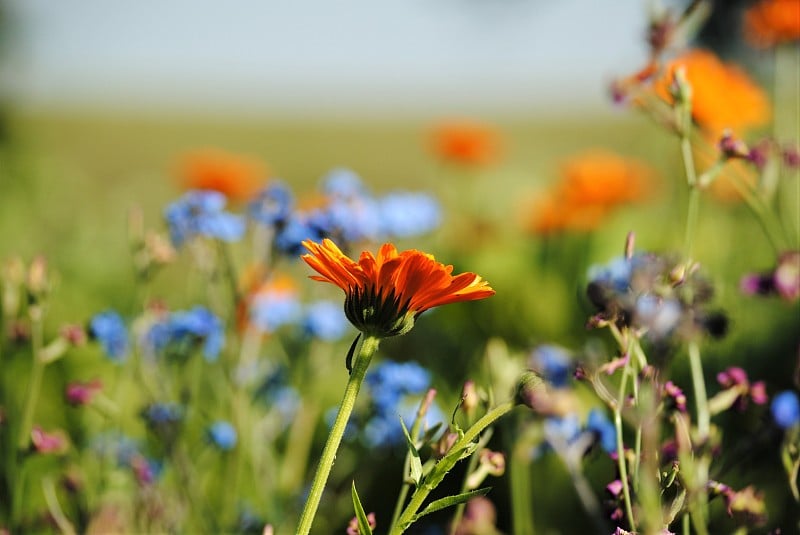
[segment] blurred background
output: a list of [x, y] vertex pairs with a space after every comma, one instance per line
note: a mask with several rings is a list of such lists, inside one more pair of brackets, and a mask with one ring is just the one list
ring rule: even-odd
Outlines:
[[[182, 155], [192, 150], [212, 148], [254, 158], [263, 163], [266, 179], [284, 179], [300, 197], [315, 190], [321, 177], [333, 168], [352, 168], [376, 194], [399, 188], [433, 192], [443, 203], [442, 228], [427, 236], [400, 244], [433, 252], [439, 259], [485, 276], [499, 295], [477, 308], [459, 307], [435, 313], [409, 336], [382, 347], [388, 357], [407, 361], [417, 355], [460, 354], [468, 361], [453, 377], [452, 361], [421, 358], [455, 398], [492, 336], [505, 340], [513, 352], [547, 340], [577, 347], [588, 339], [584, 324], [589, 308], [583, 294], [587, 267], [621, 253], [626, 233], [635, 229], [641, 250], [678, 250], [683, 242], [686, 185], [676, 140], [643, 114], [614, 104], [609, 91], [612, 81], [640, 69], [649, 57], [645, 41], [650, 17], [663, 3], [638, 0], [464, 0], [316, 1], [106, 0], [0, 0], [0, 257], [46, 255], [62, 281], [52, 305], [51, 323], [80, 320], [105, 307], [130, 307], [133, 279], [126, 229], [128, 209], [141, 206], [147, 226], [162, 227], [163, 207], [183, 192], [178, 170]], [[771, 267], [775, 259], [757, 224], [740, 202], [704, 203], [695, 251], [718, 286], [718, 305], [730, 311], [734, 333], [708, 350], [708, 376], [734, 362], [778, 387], [790, 388], [790, 367], [798, 349], [796, 308], [746, 300], [737, 291], [742, 273]], [[647, 164], [654, 170], [647, 199], [608, 215], [591, 233], [553, 237], [531, 222], [540, 207], [536, 199], [559, 178], [565, 161], [587, 150], [608, 150]], [[694, 42], [746, 67], [753, 79], [769, 88], [775, 71], [768, 53], [748, 47], [741, 38], [741, 13], [752, 1], [719, 1]], [[537, 519], [581, 509], [560, 467], [551, 461], [533, 479]], [[466, 164], [446, 161], [436, 140], [443, 124], [471, 128], [491, 139], [491, 153]], [[766, 485], [783, 476], [774, 458], [756, 478]], [[613, 469], [606, 465], [589, 476], [600, 490]], [[783, 101], [787, 116], [797, 117], [796, 91]], [[182, 275], [165, 273], [156, 286], [164, 292]], [[734, 436], [755, 419], [725, 421]], [[684, 363], [677, 363], [675, 380], [689, 384]], [[785, 134], [797, 138], [797, 120], [785, 122]], [[663, 2], [678, 12], [690, 2]], [[501, 509], [500, 527], [508, 527], [507, 511]], [[570, 519], [585, 528], [587, 518]]]

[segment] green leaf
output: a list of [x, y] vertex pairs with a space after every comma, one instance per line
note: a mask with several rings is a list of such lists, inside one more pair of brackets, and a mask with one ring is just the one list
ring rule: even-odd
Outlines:
[[409, 463], [410, 477], [418, 488], [423, 474], [422, 465], [418, 451], [415, 446], [414, 442], [407, 429], [401, 416], [400, 419], [401, 426], [406, 439], [410, 455], [409, 458]]
[[486, 495], [491, 489], [491, 487], [487, 487], [475, 490], [456, 495], [450, 496], [433, 501], [419, 513], [414, 516], [414, 521], [421, 517], [438, 511], [448, 507], [464, 503], [475, 497]]
[[372, 533], [367, 516], [359, 498], [354, 481], [352, 483], [351, 492], [353, 504], [358, 524], [359, 535], [372, 535]]

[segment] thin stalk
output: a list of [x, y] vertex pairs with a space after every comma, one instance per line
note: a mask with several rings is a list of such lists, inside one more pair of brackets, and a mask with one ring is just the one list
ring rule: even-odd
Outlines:
[[336, 419], [332, 427], [324, 448], [306, 503], [302, 512], [297, 530], [297, 535], [305, 535], [309, 533], [321, 499], [322, 494], [332, 468], [338, 448], [340, 444], [371, 359], [377, 350], [380, 341], [379, 337], [367, 336], [361, 340], [360, 347], [354, 359], [352, 369]]
[[37, 306], [36, 309], [31, 311], [31, 338], [33, 362], [32, 365], [31, 378], [23, 413], [22, 424], [19, 430], [17, 445], [20, 451], [24, 451], [28, 446], [30, 442], [30, 435], [33, 424], [34, 412], [40, 394], [43, 375], [45, 364], [41, 357], [41, 352], [43, 344], [43, 325], [41, 309]]
[[629, 353], [623, 369], [616, 403], [614, 407], [614, 420], [617, 442], [617, 455], [618, 467], [623, 488], [623, 495], [625, 503], [625, 513], [631, 531], [636, 531], [636, 526], [632, 508], [630, 487], [628, 480], [627, 465], [625, 457], [622, 428], [622, 410], [624, 406], [627, 393], [627, 384], [631, 370], [631, 359]]
[[[710, 431], [710, 415], [698, 343], [692, 340], [688, 347], [690, 365], [696, 405], [698, 434], [698, 440], [704, 448]], [[696, 465], [695, 489], [698, 500], [690, 507], [690, 512], [694, 517], [695, 529], [700, 533], [706, 533], [706, 512], [707, 496], [706, 487], [708, 479], [709, 461], [704, 450]]]
[[[394, 526], [401, 512], [409, 491], [411, 485], [404, 479], [410, 470], [411, 451], [409, 450], [406, 454], [404, 461], [403, 473], [404, 481], [398, 496], [395, 506], [390, 524], [390, 529]], [[421, 427], [424, 415], [421, 412], [425, 400], [423, 400], [417, 413], [410, 432], [412, 439], [416, 441]]]
[[[470, 490], [468, 483], [470, 474], [475, 470], [479, 460], [479, 453], [488, 443], [493, 433], [490, 428], [481, 438], [476, 449], [470, 457], [467, 468], [465, 472], [461, 488], [459, 493], [463, 493]], [[450, 531], [450, 535], [456, 535], [457, 529], [463, 515], [467, 503], [462, 503], [457, 505], [452, 521]]]
[[[508, 401], [499, 405], [487, 413], [477, 421], [474, 425], [470, 427], [460, 439], [453, 444], [450, 451], [458, 451], [465, 448], [487, 427], [499, 418], [509, 412], [516, 404], [512, 401]], [[403, 526], [411, 525], [417, 512], [424, 502], [435, 487], [423, 484], [416, 490], [407, 506], [390, 532], [390, 535], [400, 535], [404, 531]]]
[[49, 513], [63, 535], [76, 535], [75, 528], [65, 515], [61, 508], [56, 494], [54, 482], [50, 477], [45, 477], [42, 482], [42, 488]]
[[512, 513], [512, 522], [513, 532], [519, 535], [534, 535], [534, 527], [532, 513], [530, 470], [529, 449], [522, 443], [518, 441], [516, 446], [512, 448], [510, 459], [509, 474], [511, 489]]
[[699, 213], [700, 190], [695, 184], [690, 187], [687, 211], [687, 216], [684, 243], [684, 258], [687, 264], [692, 260], [694, 238], [696, 233], [697, 222]]

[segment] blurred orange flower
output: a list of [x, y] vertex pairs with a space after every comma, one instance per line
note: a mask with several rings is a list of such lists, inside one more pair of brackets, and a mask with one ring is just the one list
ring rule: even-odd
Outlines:
[[539, 198], [533, 209], [533, 216], [528, 222], [529, 229], [538, 234], [547, 234], [565, 231], [588, 232], [598, 227], [609, 212], [618, 206], [644, 199], [651, 194], [655, 181], [655, 172], [642, 162], [602, 150], [592, 150], [573, 156], [561, 165], [561, 178], [552, 189]]
[[500, 151], [500, 136], [496, 131], [485, 125], [468, 121], [442, 123], [434, 128], [431, 137], [431, 148], [434, 153], [443, 160], [465, 165], [485, 166], [494, 163], [498, 160]]
[[753, 46], [765, 48], [800, 39], [800, 0], [763, 0], [747, 9], [744, 15], [744, 23], [745, 37]]
[[182, 187], [186, 189], [201, 189], [218, 191], [224, 194], [233, 201], [241, 201], [249, 199], [262, 187], [268, 175], [268, 171], [265, 165], [256, 158], [242, 155], [233, 154], [219, 149], [208, 148], [194, 151], [184, 154], [180, 159], [177, 169], [177, 175]]
[[724, 129], [728, 128], [736, 132], [765, 124], [770, 118], [771, 113], [769, 101], [765, 93], [742, 69], [732, 64], [725, 64], [710, 51], [695, 49], [687, 52], [671, 61], [666, 67], [664, 75], [656, 81], [654, 87], [657, 94], [669, 103], [673, 101], [669, 88], [676, 68], [685, 67], [686, 77], [692, 89], [692, 116], [696, 123], [712, 137], [719, 138]]

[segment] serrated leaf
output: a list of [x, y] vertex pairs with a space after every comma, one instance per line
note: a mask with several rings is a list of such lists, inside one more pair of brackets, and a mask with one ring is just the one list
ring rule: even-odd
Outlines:
[[359, 498], [354, 481], [352, 483], [351, 491], [352, 499], [358, 525], [359, 535], [372, 535], [372, 531], [364, 509]]
[[413, 517], [415, 521], [421, 517], [438, 511], [448, 507], [465, 503], [474, 497], [486, 495], [491, 489], [491, 486], [451, 496], [450, 496], [433, 501], [420, 512]]
[[406, 440], [410, 455], [409, 458], [409, 466], [410, 476], [416, 486], [419, 486], [423, 474], [422, 465], [420, 458], [419, 453], [414, 444], [414, 442], [408, 431], [401, 416], [400, 418], [401, 426]]

